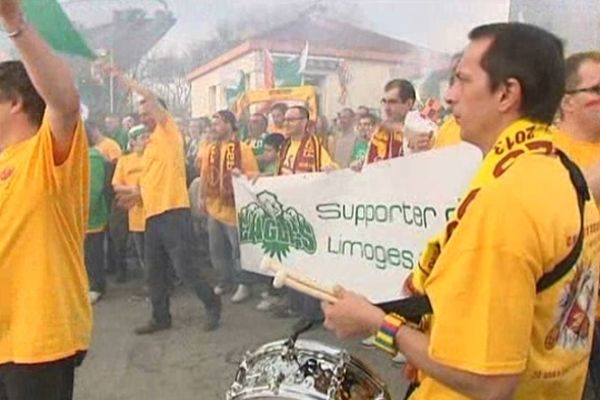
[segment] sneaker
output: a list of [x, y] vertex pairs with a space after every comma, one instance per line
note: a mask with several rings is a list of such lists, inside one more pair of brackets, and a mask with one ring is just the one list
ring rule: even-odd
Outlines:
[[230, 292], [232, 291], [231, 286], [227, 285], [228, 286], [218, 285], [213, 290], [214, 294], [218, 296], [221, 296]]
[[370, 336], [362, 340], [361, 343], [364, 347], [371, 348], [375, 346], [375, 336], [373, 335]]
[[103, 292], [91, 291], [89, 293], [89, 300], [92, 305], [96, 304], [101, 298], [103, 296]]
[[392, 362], [395, 364], [405, 364], [407, 360], [405, 356], [401, 353], [399, 351], [394, 358], [393, 356]]
[[171, 322], [164, 322], [160, 323], [152, 320], [145, 325], [139, 327], [134, 330], [135, 334], [140, 335], [145, 335], [169, 329], [171, 328]]
[[232, 303], [240, 303], [248, 299], [251, 295], [251, 290], [249, 286], [242, 284], [240, 284], [231, 299]]
[[260, 311], [266, 311], [270, 310], [279, 303], [280, 299], [274, 296], [266, 296], [268, 297], [263, 297], [263, 299], [257, 304], [256, 309]]

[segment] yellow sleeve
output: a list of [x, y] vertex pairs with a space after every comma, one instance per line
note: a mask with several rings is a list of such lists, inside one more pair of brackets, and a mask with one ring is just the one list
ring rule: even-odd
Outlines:
[[241, 151], [242, 159], [241, 161], [242, 171], [246, 176], [251, 177], [256, 176], [259, 172], [258, 164], [251, 147], [245, 144], [241, 144]]
[[113, 186], [118, 185], [126, 185], [125, 178], [124, 169], [125, 171], [125, 165], [124, 165], [127, 161], [127, 157], [123, 157], [119, 159], [118, 159], [113, 176], [112, 183]]
[[429, 350], [430, 356], [440, 363], [462, 370], [484, 375], [515, 374], [525, 370], [530, 344], [536, 295], [535, 284], [542, 272], [538, 228], [520, 200], [507, 190], [494, 190], [488, 187], [478, 195], [454, 232], [453, 236], [442, 252], [424, 289], [430, 299], [434, 313]]

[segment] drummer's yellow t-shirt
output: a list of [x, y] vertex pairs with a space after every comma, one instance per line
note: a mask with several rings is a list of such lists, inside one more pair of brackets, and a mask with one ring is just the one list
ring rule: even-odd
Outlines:
[[[574, 138], [570, 135], [558, 129], [554, 132], [553, 141], [556, 147], [560, 149], [581, 168], [586, 168], [600, 162], [600, 141], [598, 142], [582, 141]], [[600, 321], [600, 302], [599, 300], [596, 310], [596, 319]]]
[[88, 297], [88, 281], [83, 259], [83, 243], [88, 216], [89, 194], [89, 165], [87, 143], [82, 122], [77, 125], [67, 159], [59, 166], [54, 165], [53, 140], [48, 119], [44, 117], [43, 123], [35, 136], [5, 149], [0, 156], [0, 364], [12, 362], [29, 364], [53, 361], [68, 357], [89, 347], [92, 323], [92, 312]]
[[[586, 230], [584, 252], [576, 266], [558, 282], [540, 294], [536, 294], [535, 285], [542, 275], [550, 271], [569, 253], [579, 232], [580, 224], [575, 191], [567, 172], [558, 159], [545, 156], [523, 155], [503, 176], [482, 189], [459, 224], [442, 252], [425, 284], [425, 290], [431, 301], [434, 314], [431, 325], [429, 354], [435, 361], [461, 370], [483, 375], [520, 374], [521, 378], [514, 399], [521, 400], [569, 400], [581, 398], [593, 333], [594, 313], [597, 297], [600, 233], [600, 217], [594, 204], [588, 200], [585, 217]], [[410, 400], [464, 400], [469, 399], [429, 377], [424, 377], [418, 390], [411, 396]]]

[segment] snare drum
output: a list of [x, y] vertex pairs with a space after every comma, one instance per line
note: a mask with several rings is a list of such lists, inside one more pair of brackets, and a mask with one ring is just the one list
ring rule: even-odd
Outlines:
[[359, 360], [351, 356], [345, 351], [313, 341], [299, 339], [293, 346], [287, 341], [279, 341], [267, 344], [252, 352], [248, 352], [239, 367], [235, 379], [226, 396], [227, 400], [268, 399], [279, 399], [298, 400], [302, 399], [357, 400], [389, 400], [390, 398], [384, 383], [380, 380]]

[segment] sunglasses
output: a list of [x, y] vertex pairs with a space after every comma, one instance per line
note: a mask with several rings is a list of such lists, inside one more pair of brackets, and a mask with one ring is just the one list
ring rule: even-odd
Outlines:
[[565, 91], [566, 94], [571, 94], [584, 93], [584, 92], [593, 94], [600, 95], [600, 84], [591, 87], [568, 90]]

